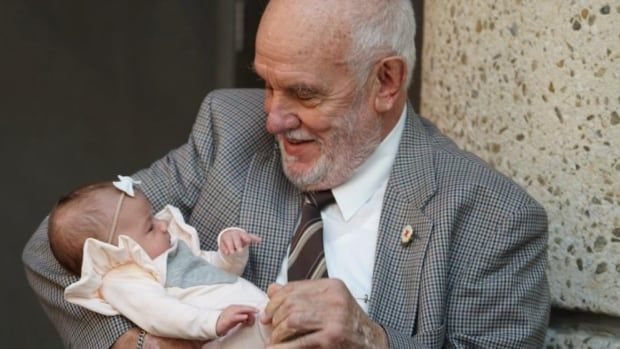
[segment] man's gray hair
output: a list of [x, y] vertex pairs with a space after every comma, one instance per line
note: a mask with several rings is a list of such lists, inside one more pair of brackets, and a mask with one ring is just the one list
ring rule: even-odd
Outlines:
[[416, 58], [415, 36], [416, 30], [416, 25], [413, 8], [410, 0], [363, 0], [351, 16], [352, 38], [352, 45], [349, 54], [349, 66], [357, 75], [359, 87], [363, 85], [377, 60], [389, 55], [398, 55], [404, 57], [407, 65], [407, 74], [406, 87], [410, 85]]

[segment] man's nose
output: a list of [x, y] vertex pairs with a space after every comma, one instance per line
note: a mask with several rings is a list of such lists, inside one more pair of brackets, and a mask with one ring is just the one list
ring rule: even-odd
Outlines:
[[273, 134], [279, 134], [296, 128], [300, 126], [300, 120], [292, 111], [280, 97], [273, 96], [268, 102], [265, 107], [267, 114], [266, 129]]
[[300, 121], [294, 114], [285, 112], [273, 111], [268, 113], [266, 126], [268, 131], [273, 134], [277, 134], [285, 132], [296, 128], [300, 125]]

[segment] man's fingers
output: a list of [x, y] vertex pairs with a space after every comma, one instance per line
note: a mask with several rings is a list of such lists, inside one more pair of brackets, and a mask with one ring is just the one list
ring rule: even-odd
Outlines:
[[275, 313], [272, 320], [272, 324], [271, 343], [278, 343], [291, 340], [306, 334], [315, 332], [324, 329], [327, 324], [326, 312], [319, 309], [313, 308], [312, 303], [301, 304], [298, 302], [285, 302]]
[[264, 310], [265, 315], [265, 324], [270, 323], [273, 319], [274, 315], [287, 300], [292, 301], [290, 302], [304, 301], [308, 299], [308, 291], [312, 292], [312, 285], [314, 281], [309, 282], [307, 281], [293, 281], [284, 286], [276, 283], [271, 284], [268, 288], [267, 293], [269, 301]]
[[269, 285], [267, 292], [268, 296], [270, 299], [275, 297], [276, 293], [280, 291], [284, 286], [280, 284], [274, 283], [273, 283]]
[[[278, 285], [271, 285], [268, 290], [270, 301], [265, 309], [265, 314], [270, 317], [272, 327], [271, 342], [274, 345], [286, 342], [287, 344], [294, 343], [292, 347], [332, 347], [336, 343], [340, 341], [345, 332], [346, 325], [352, 319], [351, 304], [357, 305], [342, 282], [338, 280], [326, 279], [311, 281], [307, 280], [292, 282], [283, 287]], [[310, 334], [321, 333], [321, 337]], [[329, 341], [331, 346], [326, 345]]]
[[306, 283], [294, 283], [278, 290], [274, 292], [268, 307], [273, 306], [266, 311], [271, 312], [271, 323], [272, 327], [271, 340], [272, 343], [279, 343], [291, 340], [302, 335], [320, 330], [324, 327], [325, 315], [330, 312], [323, 304], [313, 302], [313, 297], [309, 294]]
[[325, 335], [320, 332], [312, 332], [285, 343], [281, 343], [271, 344], [266, 347], [266, 349], [279, 349], [312, 348], [325, 348], [327, 347], [323, 344]]
[[270, 343], [279, 343], [290, 340], [313, 331], [317, 330], [317, 328], [310, 327], [302, 321], [303, 317], [303, 314], [298, 312], [289, 312], [281, 317], [278, 313], [274, 318], [272, 330], [270, 338]]
[[267, 324], [271, 323], [275, 310], [279, 308], [280, 304], [284, 301], [284, 292], [281, 292], [284, 286], [276, 283], [272, 283], [268, 288], [267, 293], [270, 300], [267, 304], [264, 310], [264, 315], [261, 319], [262, 324]]

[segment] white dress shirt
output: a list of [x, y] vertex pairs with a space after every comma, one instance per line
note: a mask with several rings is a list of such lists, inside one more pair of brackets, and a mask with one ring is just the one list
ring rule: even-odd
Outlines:
[[[369, 158], [357, 169], [350, 180], [332, 190], [337, 203], [328, 206], [322, 210], [324, 251], [329, 277], [341, 279], [346, 285], [364, 311], [368, 312], [368, 300], [370, 296], [379, 223], [385, 191], [394, 160], [396, 156], [406, 117], [406, 106], [398, 122]], [[281, 284], [287, 283], [287, 274], [288, 252], [276, 281]]]

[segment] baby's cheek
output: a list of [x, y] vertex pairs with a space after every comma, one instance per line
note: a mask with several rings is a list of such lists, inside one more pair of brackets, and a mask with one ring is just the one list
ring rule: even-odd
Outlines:
[[162, 242], [162, 246], [160, 254], [161, 253], [163, 253], [171, 247], [171, 244], [169, 240], [166, 240]]

